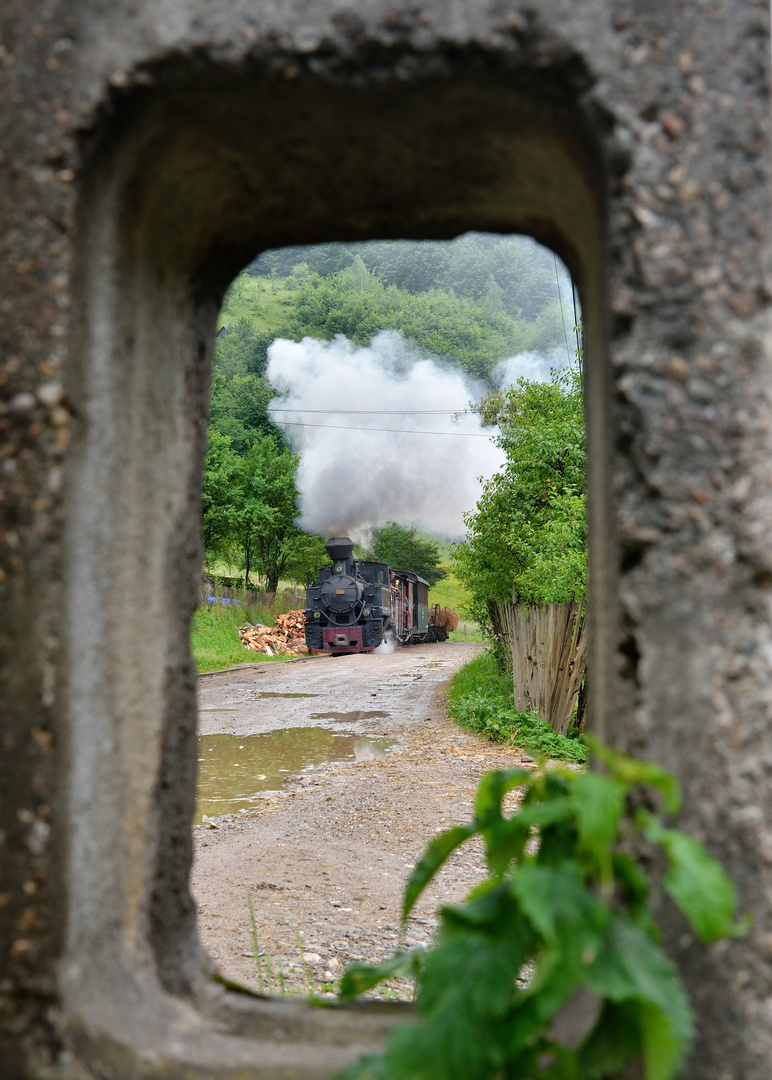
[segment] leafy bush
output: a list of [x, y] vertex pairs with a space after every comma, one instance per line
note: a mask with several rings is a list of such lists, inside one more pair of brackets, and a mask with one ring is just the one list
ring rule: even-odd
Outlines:
[[462, 726], [494, 742], [512, 743], [536, 755], [569, 762], [582, 763], [587, 761], [588, 754], [586, 746], [576, 739], [559, 735], [534, 712], [519, 712], [514, 705], [512, 685], [509, 676], [501, 674], [493, 650], [489, 649], [462, 667], [451, 680], [448, 707], [449, 714]]
[[490, 395], [478, 408], [485, 422], [498, 424], [500, 433], [493, 441], [506, 453], [505, 468], [486, 481], [474, 512], [465, 515], [467, 537], [455, 546], [451, 558], [453, 570], [472, 595], [467, 613], [491, 633], [489, 603], [512, 601], [513, 594], [523, 603], [543, 604], [576, 601], [587, 594], [587, 554], [585, 496], [585, 438], [581, 368], [557, 371], [548, 384], [521, 380], [510, 391]]
[[[688, 999], [675, 968], [660, 947], [658, 930], [649, 907], [652, 883], [642, 862], [631, 855], [632, 845], [661, 849], [667, 868], [659, 883], [681, 910], [697, 936], [707, 944], [745, 929], [733, 924], [736, 897], [730, 879], [692, 838], [663, 824], [645, 805], [661, 802], [667, 814], [677, 813], [680, 797], [675, 779], [656, 765], [630, 760], [593, 741], [593, 749], [605, 766], [605, 773], [559, 769], [534, 773], [519, 769], [486, 773], [479, 786], [472, 823], [455, 826], [432, 840], [410, 876], [404, 897], [403, 923], [420, 895], [452, 853], [470, 838], [479, 836], [485, 844], [489, 875], [460, 906], [443, 908], [436, 944], [430, 952], [401, 952], [378, 966], [350, 965], [341, 981], [340, 998], [351, 999], [390, 977], [415, 975], [418, 984], [417, 1009], [422, 1022], [395, 1028], [382, 1055], [365, 1058], [342, 1074], [347, 1080], [599, 1080], [616, 1075], [631, 1058], [643, 1059], [646, 1080], [671, 1080], [679, 1072], [691, 1044], [693, 1021]], [[504, 796], [517, 787], [523, 790], [519, 810], [508, 818], [501, 812]]]

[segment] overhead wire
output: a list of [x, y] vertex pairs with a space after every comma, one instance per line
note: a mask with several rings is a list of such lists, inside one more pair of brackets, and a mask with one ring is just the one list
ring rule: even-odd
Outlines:
[[277, 421], [283, 428], [288, 426], [328, 430], [334, 430], [366, 432], [393, 433], [402, 435], [408, 434], [434, 435], [490, 438], [493, 436], [481, 433], [469, 432], [420, 431], [409, 429], [388, 429], [368, 427], [358, 427], [342, 425], [314, 424], [286, 421]]
[[[466, 409], [450, 410], [368, 410], [281, 408], [269, 410], [269, 418], [274, 418], [275, 413], [309, 414], [335, 416], [358, 415], [386, 415], [400, 416], [404, 415], [449, 416], [459, 417], [473, 414], [473, 410]], [[491, 438], [484, 433], [455, 431], [450, 432], [436, 431], [417, 431], [410, 429], [391, 429], [345, 425], [317, 424], [286, 420], [276, 417], [274, 422], [283, 427], [303, 427], [319, 429], [354, 431], [370, 431], [382, 433], [435, 435], [450, 435]], [[240, 411], [238, 406], [218, 406], [212, 411], [227, 412]]]
[[561, 321], [563, 329], [568, 361], [571, 362], [571, 354], [568, 342], [562, 298], [559, 277], [556, 252], [553, 252], [554, 263], [559, 301], [561, 313]]
[[577, 307], [576, 287], [572, 279], [571, 285], [572, 287], [572, 293], [574, 316], [574, 328], [577, 344], [577, 352], [581, 351], [580, 331]]
[[271, 414], [278, 413], [294, 413], [336, 415], [465, 415], [470, 414], [470, 409], [436, 410], [410, 410], [398, 409], [370, 410], [348, 409], [308, 409], [297, 407], [293, 408], [274, 408], [270, 409]]

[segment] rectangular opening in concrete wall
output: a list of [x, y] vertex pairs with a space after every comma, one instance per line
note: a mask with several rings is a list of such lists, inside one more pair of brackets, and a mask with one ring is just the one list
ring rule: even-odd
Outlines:
[[[485, 873], [480, 849], [458, 851], [400, 931], [400, 909], [406, 878], [433, 834], [469, 817], [477, 779], [486, 769], [533, 761], [538, 753], [581, 761], [582, 676], [564, 688], [560, 718], [516, 681], [533, 658], [519, 655], [513, 618], [531, 605], [562, 604], [572, 625], [582, 623], [587, 578], [581, 314], [569, 272], [552, 251], [525, 237], [470, 232], [452, 241], [378, 241], [285, 248], [262, 253], [231, 282], [217, 321], [201, 517], [205, 559], [191, 642], [199, 677], [198, 779], [192, 881], [201, 941], [225, 977], [274, 995], [334, 994], [349, 961], [379, 961], [402, 945], [430, 945], [439, 904], [458, 902]], [[372, 992], [375, 997], [411, 999], [410, 980], [397, 979]]]

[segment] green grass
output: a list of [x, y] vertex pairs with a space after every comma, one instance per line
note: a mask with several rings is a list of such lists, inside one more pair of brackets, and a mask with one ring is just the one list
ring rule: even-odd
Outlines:
[[[218, 559], [214, 559], [205, 563], [204, 570], [205, 574], [215, 581], [215, 590], [218, 584], [234, 587], [239, 591], [241, 600], [246, 598], [246, 591], [243, 585], [243, 571], [239, 567]], [[290, 610], [303, 607], [305, 602], [305, 586], [288, 580], [280, 579], [276, 595], [278, 599], [274, 604], [275, 609]], [[250, 578], [249, 592], [261, 594], [261, 583], [257, 580]], [[267, 597], [268, 593], [262, 592], [263, 596]], [[295, 595], [297, 591], [297, 605], [295, 601]]]
[[460, 725], [491, 741], [518, 746], [532, 754], [570, 762], [583, 763], [587, 761], [588, 753], [586, 746], [575, 738], [559, 735], [534, 712], [525, 713], [515, 710], [511, 678], [500, 671], [495, 654], [490, 650], [486, 650], [462, 667], [451, 679], [448, 701], [448, 712]]
[[448, 570], [448, 576], [440, 581], [429, 590], [429, 605], [438, 604], [451, 608], [459, 613], [460, 619], [458, 627], [450, 636], [451, 641], [484, 641], [483, 636], [477, 623], [461, 617], [461, 613], [468, 602], [470, 595], [464, 586], [447, 567], [447, 563], [443, 562]]
[[242, 663], [292, 659], [292, 657], [279, 655], [272, 657], [245, 649], [238, 635], [238, 628], [248, 622], [272, 625], [273, 617], [269, 611], [254, 607], [203, 603], [194, 614], [191, 636], [191, 647], [198, 672], [218, 670]]
[[276, 278], [273, 283], [267, 276], [261, 278], [242, 275], [237, 281], [233, 290], [229, 292], [217, 320], [217, 330], [225, 325], [232, 329], [241, 318], [246, 318], [258, 333], [274, 333], [284, 324], [294, 305], [295, 291], [286, 288], [282, 278]]

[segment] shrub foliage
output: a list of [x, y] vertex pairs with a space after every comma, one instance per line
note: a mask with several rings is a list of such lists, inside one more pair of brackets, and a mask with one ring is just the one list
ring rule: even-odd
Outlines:
[[492, 394], [479, 408], [485, 420], [498, 425], [500, 433], [496, 440], [507, 456], [504, 469], [486, 482], [476, 509], [465, 517], [468, 530], [465, 540], [453, 547], [452, 562], [454, 572], [472, 593], [470, 616], [490, 630], [489, 602], [518, 600], [527, 603], [558, 603], [576, 600], [586, 594], [587, 564], [585, 494], [585, 441], [581, 369], [573, 368], [554, 373], [551, 383], [521, 381], [505, 394]]
[[[704, 942], [744, 930], [734, 924], [735, 894], [729, 878], [692, 838], [668, 827], [641, 803], [661, 800], [666, 814], [676, 812], [680, 797], [675, 779], [656, 765], [635, 761], [592, 743], [606, 771], [512, 770], [487, 773], [479, 784], [473, 822], [449, 829], [431, 841], [409, 878], [404, 898], [403, 919], [452, 853], [474, 836], [483, 839], [489, 875], [460, 906], [443, 908], [435, 947], [429, 952], [403, 952], [377, 966], [354, 964], [344, 974], [340, 994], [348, 1000], [396, 974], [417, 976], [420, 1023], [395, 1028], [383, 1054], [362, 1060], [343, 1074], [346, 1080], [601, 1080], [615, 1075], [631, 1058], [642, 1057], [646, 1080], [671, 1080], [683, 1065], [692, 1037], [692, 1013], [677, 971], [662, 950], [649, 904], [653, 884], [642, 863], [631, 855], [631, 840], [662, 849], [668, 868], [659, 882]], [[523, 792], [518, 811], [509, 817], [503, 811], [504, 796], [517, 787]]]

